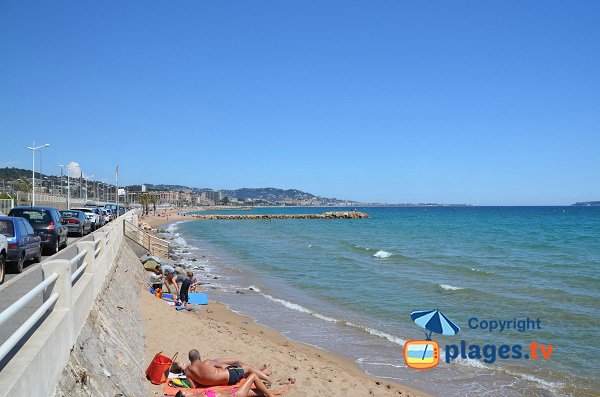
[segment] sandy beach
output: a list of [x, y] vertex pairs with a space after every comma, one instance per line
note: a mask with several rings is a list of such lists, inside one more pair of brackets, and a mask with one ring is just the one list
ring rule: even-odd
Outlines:
[[[222, 304], [212, 301], [193, 312], [177, 311], [141, 288], [139, 298], [144, 323], [145, 345], [145, 362], [149, 363], [158, 351], [170, 357], [178, 352], [178, 361], [187, 363], [187, 352], [194, 347], [200, 351], [203, 358], [234, 357], [257, 367], [269, 362], [273, 370], [272, 379], [277, 383], [272, 387], [277, 388], [279, 382], [284, 383], [291, 377], [296, 381], [285, 395], [290, 397], [299, 396], [427, 396], [429, 395], [406, 386], [368, 376], [351, 360], [310, 346], [288, 340], [275, 330], [254, 323], [252, 319], [235, 313]], [[165, 223], [191, 218], [176, 214], [181, 210], [168, 210], [166, 216], [144, 216], [141, 220], [154, 229]], [[150, 385], [150, 396], [163, 395], [163, 385]]]

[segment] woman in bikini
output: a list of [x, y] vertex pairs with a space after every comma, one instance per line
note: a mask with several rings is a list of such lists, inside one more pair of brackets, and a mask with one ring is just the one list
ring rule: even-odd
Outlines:
[[273, 397], [282, 395], [289, 389], [291, 382], [282, 388], [274, 390], [269, 390], [264, 383], [260, 380], [256, 374], [250, 374], [244, 381], [238, 389], [234, 388], [222, 390], [207, 390], [199, 392], [181, 390], [176, 393], [175, 397], [262, 397]]

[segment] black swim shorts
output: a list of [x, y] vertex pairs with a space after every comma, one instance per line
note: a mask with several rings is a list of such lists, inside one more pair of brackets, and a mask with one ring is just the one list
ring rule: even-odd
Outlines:
[[234, 385], [238, 383], [240, 379], [244, 378], [244, 372], [243, 368], [236, 366], [228, 366], [227, 369], [229, 373], [229, 376], [228, 385]]

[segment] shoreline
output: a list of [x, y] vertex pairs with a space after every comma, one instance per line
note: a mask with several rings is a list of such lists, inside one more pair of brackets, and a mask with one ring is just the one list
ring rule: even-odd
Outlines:
[[[252, 318], [235, 313], [224, 304], [210, 300], [210, 306], [203, 306], [193, 314], [178, 312], [143, 290], [139, 293], [144, 322], [146, 345], [146, 362], [150, 362], [155, 353], [162, 350], [164, 355], [172, 355], [175, 351], [179, 351], [179, 361], [186, 362], [187, 351], [192, 348], [196, 348], [210, 357], [234, 356], [257, 366], [269, 361], [273, 367], [273, 379], [286, 379], [290, 377], [296, 379], [296, 383], [285, 396], [300, 396], [318, 394], [330, 396], [340, 395], [415, 396], [427, 397], [431, 395], [399, 383], [381, 379], [366, 374], [352, 359], [306, 344], [287, 339], [277, 330], [255, 323]], [[140, 219], [154, 230], [166, 224], [183, 220], [194, 220], [194, 217], [176, 214], [181, 210], [167, 210], [168, 216], [159, 216], [147, 215]], [[177, 330], [179, 327], [168, 327], [172, 321], [181, 321], [186, 323], [182, 328], [195, 330], [191, 334]], [[225, 334], [225, 340], [216, 344], [213, 338], [207, 341], [197, 336], [212, 334], [220, 339]], [[164, 387], [151, 385], [150, 395], [154, 396], [161, 393]], [[160, 336], [169, 333], [169, 338], [166, 343]], [[156, 323], [162, 326], [166, 325], [168, 330], [161, 329]], [[203, 330], [196, 335], [196, 329]]]

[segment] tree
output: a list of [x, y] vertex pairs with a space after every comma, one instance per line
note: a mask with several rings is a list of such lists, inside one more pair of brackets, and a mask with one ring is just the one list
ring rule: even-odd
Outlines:
[[230, 199], [228, 197], [224, 197], [221, 201], [221, 204], [225, 206], [229, 204], [230, 203]]
[[140, 204], [143, 206], [145, 215], [148, 215], [148, 207], [150, 200], [150, 195], [147, 193], [142, 193], [139, 198]]
[[155, 217], [156, 215], [156, 205], [158, 202], [158, 197], [155, 195], [150, 195], [149, 200], [149, 201], [153, 206], [153, 210]]
[[31, 191], [31, 187], [28, 181], [26, 181], [22, 178], [21, 178], [16, 181], [14, 186], [16, 191], [25, 192], [29, 192]]

